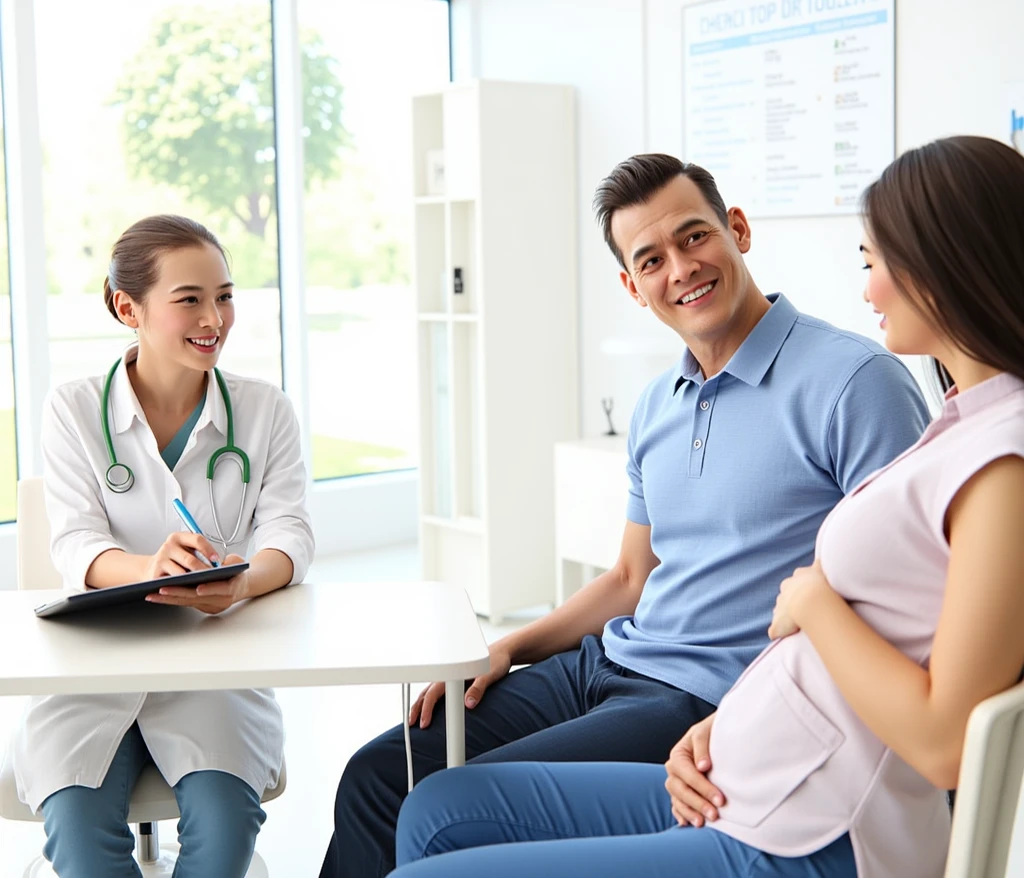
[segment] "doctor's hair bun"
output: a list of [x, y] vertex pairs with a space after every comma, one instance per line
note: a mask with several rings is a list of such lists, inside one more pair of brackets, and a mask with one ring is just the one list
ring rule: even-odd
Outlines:
[[117, 321], [122, 323], [114, 304], [114, 293], [118, 290], [125, 292], [135, 303], [141, 304], [158, 279], [160, 256], [178, 250], [209, 245], [215, 247], [227, 262], [226, 253], [217, 238], [205, 226], [191, 219], [176, 215], [164, 214], [147, 217], [135, 223], [122, 234], [112, 248], [108, 272], [103, 284], [104, 301], [107, 308]]

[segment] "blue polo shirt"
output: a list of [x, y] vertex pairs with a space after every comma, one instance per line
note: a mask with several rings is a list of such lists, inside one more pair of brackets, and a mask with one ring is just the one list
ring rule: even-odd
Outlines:
[[782, 295], [775, 293], [768, 310], [719, 374], [704, 381], [695, 358], [686, 350], [679, 367], [661, 375], [646, 388], [634, 410], [628, 436], [628, 520], [651, 527], [651, 546], [661, 563], [651, 572], [634, 615], [610, 620], [602, 639], [608, 657], [619, 665], [670, 684], [715, 704], [768, 642], [767, 630], [780, 583], [798, 567], [812, 563], [817, 528], [841, 497], [916, 441], [930, 418], [916, 382], [900, 360], [870, 340], [798, 312]]

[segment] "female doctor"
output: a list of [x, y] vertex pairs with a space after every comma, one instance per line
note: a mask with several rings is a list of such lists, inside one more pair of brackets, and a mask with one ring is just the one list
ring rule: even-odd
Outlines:
[[[106, 374], [61, 385], [49, 398], [43, 424], [44, 483], [53, 561], [68, 588], [101, 588], [204, 568], [196, 553], [227, 564], [249, 559], [249, 569], [228, 581], [189, 588], [164, 588], [148, 600], [212, 613], [303, 579], [313, 553], [313, 538], [305, 501], [306, 480], [295, 414], [284, 393], [270, 384], [214, 370], [234, 322], [232, 284], [223, 249], [207, 228], [179, 216], [153, 216], [135, 223], [115, 243], [104, 289], [106, 305], [116, 319], [136, 331], [138, 339]], [[14, 743], [14, 764], [20, 798], [45, 819], [45, 854], [60, 878], [116, 878], [140, 875], [126, 818], [130, 794], [143, 768], [151, 759], [173, 789], [181, 812], [176, 878], [240, 878], [246, 873], [264, 816], [260, 795], [278, 782], [283, 746], [282, 714], [270, 690], [227, 691], [42, 697], [31, 700]], [[211, 539], [182, 531], [171, 503], [179, 498]]]

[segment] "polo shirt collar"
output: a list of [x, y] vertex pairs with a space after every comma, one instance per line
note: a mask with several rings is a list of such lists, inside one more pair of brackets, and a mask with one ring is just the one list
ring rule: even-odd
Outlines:
[[[774, 361], [800, 313], [780, 292], [766, 296], [771, 305], [741, 344], [722, 370], [751, 386], [758, 386]], [[688, 380], [699, 384], [703, 381], [699, 364], [687, 348], [680, 363], [679, 376], [675, 385], [674, 393]]]
[[[138, 343], [133, 343], [126, 348], [112, 379], [109, 399], [112, 425], [115, 434], [122, 434], [130, 428], [136, 420], [144, 424], [148, 423], [127, 374], [127, 365], [138, 358]], [[212, 370], [207, 373], [209, 377], [204, 405], [196, 426], [197, 432], [211, 422], [222, 435], [227, 434], [227, 417], [225, 404]]]

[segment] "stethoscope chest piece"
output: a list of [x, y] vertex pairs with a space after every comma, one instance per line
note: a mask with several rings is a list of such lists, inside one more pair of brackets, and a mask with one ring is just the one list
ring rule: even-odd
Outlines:
[[120, 462], [115, 462], [108, 467], [105, 476], [105, 481], [108, 488], [114, 493], [121, 494], [128, 492], [134, 484], [135, 478], [133, 473], [130, 468]]
[[[227, 436], [226, 445], [216, 450], [209, 458], [207, 469], [207, 478], [212, 518], [218, 540], [225, 549], [236, 541], [240, 531], [245, 505], [246, 489], [250, 479], [250, 462], [245, 452], [234, 444], [234, 420], [230, 395], [225, 381], [218, 369], [214, 368], [213, 373], [225, 405]], [[213, 487], [216, 467], [224, 455], [238, 466], [242, 487], [238, 516], [231, 536], [225, 540], [217, 512]], [[101, 415], [102, 430], [110, 464], [105, 474], [105, 483], [109, 490], [117, 494], [127, 493], [135, 484], [135, 476], [130, 468], [117, 460], [110, 427], [109, 400], [112, 381], [121, 361], [120, 357], [108, 371], [102, 390]]]

